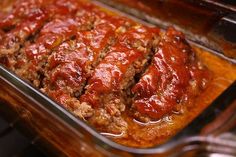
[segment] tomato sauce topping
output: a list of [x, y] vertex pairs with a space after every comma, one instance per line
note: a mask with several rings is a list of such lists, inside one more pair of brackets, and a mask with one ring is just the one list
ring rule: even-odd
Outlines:
[[[158, 50], [153, 59], [151, 64], [137, 84], [133, 87], [132, 91], [135, 95], [133, 106], [138, 112], [151, 118], [152, 119], [158, 119], [171, 112], [174, 107], [178, 104], [185, 100], [182, 98], [188, 96], [192, 94], [188, 89], [188, 88], [194, 80], [198, 79], [196, 86], [200, 86], [203, 79], [204, 70], [199, 69], [197, 65], [194, 61], [194, 54], [191, 48], [187, 43], [184, 38], [183, 34], [177, 31], [172, 28], [169, 28], [166, 33], [161, 36], [161, 39], [158, 45]], [[193, 76], [198, 75], [197, 78]]]

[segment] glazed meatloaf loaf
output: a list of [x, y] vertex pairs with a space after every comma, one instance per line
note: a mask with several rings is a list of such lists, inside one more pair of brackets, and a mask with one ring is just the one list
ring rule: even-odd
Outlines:
[[9, 9], [3, 11], [0, 15], [0, 63], [13, 71], [18, 75], [31, 83], [68, 110], [78, 117], [89, 123], [100, 132], [118, 135], [125, 137], [130, 128], [125, 118], [127, 115], [140, 122], [145, 123], [152, 121], [157, 121], [165, 117], [180, 111], [181, 106], [193, 103], [194, 98], [203, 90], [205, 89], [210, 78], [208, 70], [197, 59], [192, 49], [185, 39], [184, 35], [173, 28], [163, 31], [156, 27], [151, 27], [140, 24], [129, 19], [107, 11], [91, 3], [77, 0], [16, 0]]

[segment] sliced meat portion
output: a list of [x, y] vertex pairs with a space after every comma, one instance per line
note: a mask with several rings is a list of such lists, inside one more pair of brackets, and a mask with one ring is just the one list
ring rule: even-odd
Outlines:
[[[69, 98], [71, 98], [74, 92], [75, 96], [77, 92], [81, 93], [84, 82], [85, 84], [86, 78], [86, 72], [85, 74], [86, 66], [87, 61], [88, 62], [90, 53], [87, 50], [87, 46], [81, 41], [77, 39], [78, 40], [72, 40], [65, 42], [62, 44], [49, 56], [45, 71], [44, 87], [42, 90], [52, 96], [55, 100], [61, 104], [62, 104], [67, 108], [71, 110], [75, 107], [71, 106], [72, 105], [77, 105], [75, 104], [68, 104]], [[67, 95], [68, 99], [62, 99], [56, 95], [58, 94], [56, 93], [60, 93], [63, 95]]]
[[[34, 37], [44, 25], [48, 20], [49, 22], [52, 18], [56, 19], [58, 15], [61, 18], [75, 14], [78, 9], [79, 3], [74, 0], [64, 1], [66, 0], [61, 0], [54, 2], [56, 0], [49, 0], [35, 1], [31, 0], [26, 2], [18, 1], [15, 4], [16, 9], [13, 9], [12, 16], [14, 17], [12, 22], [17, 19], [16, 26], [8, 32], [2, 37], [2, 41], [0, 45], [0, 62], [6, 65], [11, 69], [14, 70], [14, 65], [17, 59], [15, 58], [18, 54], [19, 49], [24, 46], [26, 41], [34, 39]], [[19, 17], [22, 20], [18, 20]], [[48, 42], [51, 42], [48, 38]], [[8, 55], [8, 57], [5, 56]]]
[[139, 73], [143, 70], [144, 66], [147, 62], [153, 52], [151, 50], [152, 44], [156, 36], [158, 36], [159, 29], [153, 28], [148, 28], [144, 26], [139, 25], [135, 25], [122, 34], [117, 35], [117, 38], [115, 43], [110, 49], [108, 53], [95, 69], [91, 77], [88, 82], [86, 89], [85, 94], [81, 96], [80, 100], [83, 105], [87, 105], [92, 106], [95, 110], [94, 116], [88, 119], [89, 122], [101, 131], [106, 131], [114, 133], [120, 133], [125, 131], [127, 127], [126, 122], [122, 119], [121, 114], [125, 109], [127, 99], [125, 91], [129, 88], [134, 79], [135, 74]]
[[90, 75], [93, 70], [97, 65], [104, 57], [110, 48], [114, 43], [116, 39], [116, 34], [120, 34], [124, 32], [135, 23], [121, 17], [112, 16], [105, 14], [99, 18], [99, 19], [94, 22], [93, 29], [90, 31], [81, 31], [77, 33], [77, 36], [84, 42], [87, 47], [87, 52], [88, 50], [90, 54], [86, 69], [86, 73]]
[[25, 51], [27, 58], [31, 59], [38, 58], [43, 54], [49, 54], [45, 51], [50, 51], [64, 41], [75, 35], [80, 24], [79, 24], [77, 20], [74, 20], [74, 17], [69, 17], [71, 16], [67, 17], [59, 18], [53, 20], [45, 25], [44, 26], [40, 32], [37, 39], [33, 42], [36, 42], [32, 44], [25, 47]]
[[2, 37], [2, 41], [0, 45], [0, 62], [6, 58], [9, 60], [6, 66], [9, 66], [9, 68], [13, 68], [13, 66], [15, 61], [13, 57], [14, 53], [18, 51], [28, 37], [35, 34], [43, 25], [47, 18], [46, 12], [40, 9], [35, 9], [34, 12], [31, 12], [26, 19], [17, 25], [16, 28], [12, 29], [11, 31], [7, 33]]
[[[127, 21], [120, 17], [119, 18], [115, 17], [103, 16], [99, 21], [97, 20], [94, 25], [92, 30], [88, 30], [86, 31], [82, 30], [77, 32], [77, 35], [74, 40], [67, 41], [63, 43], [55, 50], [51, 54], [48, 59], [48, 63], [46, 64], [45, 73], [45, 77], [42, 90], [47, 93], [57, 101], [68, 109], [75, 112], [77, 116], [83, 118], [90, 117], [93, 113], [91, 106], [83, 104], [81, 105], [77, 99], [80, 96], [88, 78], [90, 77], [93, 70], [108, 51], [114, 42], [115, 34], [117, 33], [121, 33], [120, 28], [125, 29], [131, 24]], [[115, 20], [115, 23], [110, 23], [111, 19]], [[64, 95], [62, 98], [57, 95]], [[65, 96], [68, 99], [64, 99]]]
[[204, 83], [207, 71], [202, 68], [199, 68], [198, 64], [191, 48], [184, 38], [183, 34], [173, 29], [174, 28], [169, 28], [166, 33], [162, 34], [160, 41], [158, 45], [158, 52], [155, 54], [151, 64], [146, 71], [137, 84], [133, 87], [132, 91], [135, 96], [132, 107], [135, 116], [138, 120], [146, 122], [150, 120], [156, 120], [161, 118], [165, 115], [169, 114], [174, 109], [177, 104], [184, 103], [185, 100], [188, 100], [188, 97], [194, 94], [189, 88], [194, 81], [194, 88], [200, 88]]
[[[28, 80], [38, 87], [41, 85], [41, 81], [44, 76], [44, 68], [47, 61], [48, 56], [50, 55], [54, 48], [58, 47], [62, 43], [67, 40], [69, 40], [77, 36], [77, 32], [81, 30], [87, 30], [91, 28], [91, 25], [94, 25], [94, 23], [99, 17], [94, 15], [87, 10], [87, 12], [82, 8], [80, 9], [76, 7], [71, 6], [69, 2], [74, 2], [72, 1], [68, 1], [63, 4], [63, 0], [61, 0], [56, 3], [58, 5], [53, 5], [54, 7], [49, 6], [48, 10], [52, 13], [55, 14], [52, 20], [44, 25], [44, 27], [40, 30], [39, 34], [35, 37], [33, 41], [30, 41], [26, 43], [24, 48], [22, 48], [17, 57], [17, 62], [15, 66], [17, 74]], [[83, 11], [83, 14], [77, 15], [76, 9], [80, 11], [77, 12]], [[62, 6], [58, 4], [61, 4], [58, 2], [62, 2]], [[63, 12], [66, 14], [62, 16]]]
[[42, 66], [44, 66], [48, 56], [51, 52], [53, 48], [57, 47], [59, 45], [64, 41], [69, 39], [74, 35], [75, 35], [77, 31], [78, 25], [77, 21], [70, 17], [65, 17], [60, 19], [56, 19], [48, 23], [44, 26], [40, 32], [38, 37], [35, 42], [35, 43], [28, 45], [27, 45], [22, 49], [21, 50], [20, 55], [17, 56], [17, 64], [15, 65], [16, 71], [17, 74], [30, 81], [35, 85], [38, 87], [40, 83], [39, 79], [40, 75], [40, 70]]

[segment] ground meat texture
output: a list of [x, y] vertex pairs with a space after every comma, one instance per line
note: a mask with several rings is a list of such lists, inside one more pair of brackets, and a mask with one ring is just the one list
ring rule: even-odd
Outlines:
[[[96, 29], [95, 28], [97, 25], [99, 28], [102, 23], [104, 28], [109, 28], [104, 25], [113, 26], [114, 31], [115, 25], [105, 23], [107, 16], [105, 13], [95, 14], [93, 7], [88, 5], [84, 8], [80, 9], [77, 14], [77, 12], [72, 14], [72, 13], [64, 17], [64, 16], [56, 18], [48, 23], [44, 26], [37, 37], [32, 44], [27, 45], [22, 51], [20, 56], [18, 57], [16, 67], [17, 74], [31, 81], [35, 86], [39, 87], [41, 84], [42, 77], [44, 77], [44, 68], [47, 61], [48, 55], [50, 55], [53, 49], [58, 46], [64, 41], [68, 40], [73, 37], [76, 38], [76, 36], [83, 36], [87, 34], [80, 33], [81, 31], [88, 32], [93, 32], [100, 29], [100, 28]], [[105, 36], [103, 37], [99, 34], [98, 30], [97, 33], [90, 37], [98, 36], [100, 35], [100, 40], [105, 42], [101, 46], [105, 46], [107, 41], [102, 38], [106, 38]], [[96, 59], [94, 59], [94, 64], [96, 63]], [[107, 37], [112, 36], [110, 33]], [[88, 10], [88, 8], [92, 8], [92, 10]], [[105, 31], [102, 27], [101, 30]], [[92, 43], [88, 43], [88, 44], [94, 44]], [[27, 66], [23, 68], [22, 66]], [[90, 40], [93, 41], [95, 40]], [[92, 56], [95, 57], [97, 56]]]
[[79, 32], [78, 31], [77, 36], [81, 38], [87, 47], [87, 51], [91, 52], [90, 53], [90, 58], [88, 64], [87, 62], [86, 72], [90, 74], [97, 65], [104, 57], [112, 45], [114, 44], [115, 40], [115, 34], [117, 34], [122, 33], [121, 29], [125, 30], [133, 24], [131, 22], [120, 17], [116, 18], [118, 17], [111, 16], [104, 14], [106, 15], [102, 15], [100, 19], [95, 21], [94, 25], [93, 26], [94, 28], [90, 31], [85, 31]]
[[[200, 69], [195, 62], [196, 59], [193, 52], [191, 48], [185, 40], [183, 34], [179, 32], [172, 28], [169, 28], [166, 33], [162, 34], [160, 41], [158, 45], [158, 52], [155, 54], [151, 64], [146, 71], [137, 84], [133, 87], [132, 91], [135, 96], [132, 107], [133, 112], [136, 119], [146, 122], [150, 120], [156, 120], [161, 118], [165, 115], [169, 114], [174, 109], [177, 104], [181, 103], [188, 98], [188, 96], [192, 95], [193, 90], [188, 90], [189, 86], [194, 83], [195, 89], [203, 84], [206, 71], [202, 68]], [[196, 77], [194, 76], [199, 75]]]
[[79, 116], [82, 118], [85, 116], [90, 116], [93, 110], [88, 106], [82, 107], [74, 94], [81, 93], [83, 86], [86, 81], [86, 75], [85, 70], [86, 64], [89, 58], [89, 54], [86, 48], [86, 45], [80, 41], [76, 40], [71, 40], [61, 44], [57, 50], [56, 50], [49, 56], [48, 63], [45, 74], [46, 76], [44, 80], [44, 87], [42, 90], [50, 96], [59, 103], [71, 111], [75, 111], [75, 106], [80, 106], [80, 111], [81, 111]]
[[106, 131], [114, 133], [119, 133], [123, 132], [127, 129], [127, 125], [125, 121], [121, 118], [121, 113], [125, 110], [125, 106], [127, 99], [125, 91], [130, 86], [130, 82], [133, 82], [134, 75], [141, 72], [151, 53], [150, 45], [156, 35], [158, 35], [159, 29], [154, 29], [148, 28], [140, 25], [136, 25], [127, 30], [127, 32], [118, 35], [116, 43], [112, 46], [108, 53], [95, 69], [94, 72], [88, 82], [85, 93], [80, 99], [83, 104], [87, 104], [91, 106], [96, 109], [94, 115], [88, 120], [101, 131]]
[[5, 66], [7, 66], [12, 69], [15, 61], [14, 59], [14, 55], [20, 48], [22, 46], [29, 36], [33, 35], [43, 26], [44, 22], [47, 18], [47, 16], [43, 10], [39, 9], [37, 9], [30, 13], [30, 15], [20, 23], [13, 29], [2, 37], [2, 41], [0, 45], [0, 61], [2, 64], [2, 60], [7, 56], [8, 60], [8, 64]]
[[[44, 77], [44, 68], [47, 61], [48, 56], [51, 54], [52, 50], [58, 46], [64, 41], [68, 40], [76, 35], [79, 30], [83, 29], [89, 25], [94, 22], [94, 17], [91, 17], [91, 13], [87, 12], [79, 16], [76, 14], [78, 9], [79, 8], [75, 6], [71, 8], [66, 7], [71, 7], [70, 3], [74, 1], [68, 1], [64, 4], [62, 0], [47, 9], [49, 13], [53, 14], [53, 18], [50, 22], [46, 23], [37, 36], [34, 40], [29, 42], [25, 44], [25, 47], [21, 51], [19, 56], [17, 56], [17, 62], [15, 66], [16, 70], [16, 73], [26, 79], [31, 81], [35, 86], [39, 87], [42, 81], [42, 77]], [[76, 3], [72, 4], [75, 5]]]
[[[86, 63], [88, 62], [89, 58], [89, 53], [85, 44], [81, 41], [77, 39], [75, 40], [70, 40], [63, 43], [49, 56], [45, 71], [44, 87], [47, 91], [56, 91], [61, 90], [70, 95], [73, 95], [73, 93], [82, 92], [82, 87], [86, 80]], [[61, 102], [59, 103], [63, 104], [65, 103]]]
[[[71, 103], [71, 99], [75, 102], [76, 100], [75, 98], [79, 98], [85, 85], [88, 78], [90, 77], [93, 70], [104, 56], [109, 49], [113, 42], [115, 33], [122, 27], [128, 27], [127, 21], [122, 18], [103, 16], [99, 21], [97, 20], [94, 25], [92, 30], [88, 30], [86, 31], [82, 30], [77, 32], [77, 35], [74, 40], [67, 41], [60, 45], [58, 49], [53, 51], [48, 60], [45, 71], [45, 77], [43, 85], [44, 86], [43, 91], [51, 96], [58, 102], [75, 113], [78, 117], [85, 118], [90, 117], [92, 113], [84, 110], [91, 110], [91, 106], [83, 104], [80, 104], [78, 99], [76, 103]], [[60, 99], [57, 93], [63, 93], [64, 96], [67, 95], [67, 99]], [[116, 19], [116, 23], [111, 23], [107, 20], [114, 19], [112, 18]]]
[[76, 34], [78, 26], [78, 25], [77, 21], [76, 21], [70, 17], [58, 19], [56, 19], [48, 23], [44, 26], [40, 32], [38, 37], [35, 42], [35, 43], [28, 45], [24, 48], [23, 48], [21, 53], [18, 57], [17, 64], [15, 65], [17, 74], [29, 80], [35, 84], [38, 87], [40, 83], [41, 82], [37, 79], [40, 79], [40, 73], [43, 73], [41, 69], [44, 65], [46, 61], [48, 56], [51, 52], [53, 48], [57, 47], [59, 45], [64, 41], [71, 38], [72, 36]]
[[72, 0], [66, 2], [62, 0], [54, 2], [53, 0], [43, 1], [30, 1], [24, 2], [18, 1], [15, 3], [16, 9], [10, 14], [14, 14], [12, 21], [17, 20], [19, 18], [21, 18], [13, 28], [2, 37], [2, 42], [3, 41], [0, 45], [0, 62], [3, 63], [11, 69], [14, 70], [14, 65], [16, 61], [21, 60], [22, 56], [15, 58], [18, 54], [19, 49], [24, 46], [24, 43], [29, 40], [35, 39], [35, 36], [48, 20], [49, 20], [53, 17], [56, 18], [56, 16], [63, 17], [64, 15], [76, 13], [76, 9], [78, 9], [78, 3], [73, 3], [76, 1]]

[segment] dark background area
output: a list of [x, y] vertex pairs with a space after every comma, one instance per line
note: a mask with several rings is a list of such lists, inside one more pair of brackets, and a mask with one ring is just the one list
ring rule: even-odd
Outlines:
[[15, 126], [14, 121], [10, 122], [8, 122], [5, 120], [0, 116], [0, 157], [47, 157], [38, 147], [33, 144], [34, 142], [26, 137], [17, 130], [16, 130]]

